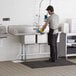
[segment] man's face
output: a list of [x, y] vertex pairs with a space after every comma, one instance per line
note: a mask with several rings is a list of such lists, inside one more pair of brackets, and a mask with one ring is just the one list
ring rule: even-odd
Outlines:
[[48, 14], [51, 15], [51, 11], [49, 10], [48, 9]]

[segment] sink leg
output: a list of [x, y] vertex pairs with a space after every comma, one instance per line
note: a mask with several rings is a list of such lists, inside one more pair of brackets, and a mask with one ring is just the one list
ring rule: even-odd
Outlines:
[[24, 48], [22, 43], [21, 46], [21, 59], [23, 62], [23, 48]]

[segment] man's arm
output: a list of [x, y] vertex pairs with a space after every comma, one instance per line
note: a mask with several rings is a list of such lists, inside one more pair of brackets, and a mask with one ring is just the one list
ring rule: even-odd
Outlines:
[[42, 28], [35, 30], [39, 33], [43, 33], [43, 32], [45, 29], [47, 25], [47, 23], [45, 23], [42, 27]]
[[47, 26], [49, 22], [49, 17], [46, 22], [42, 27], [43, 28], [39, 28], [41, 29], [38, 31], [42, 33], [45, 29]]
[[44, 31], [47, 25], [47, 21], [42, 27], [41, 29]]

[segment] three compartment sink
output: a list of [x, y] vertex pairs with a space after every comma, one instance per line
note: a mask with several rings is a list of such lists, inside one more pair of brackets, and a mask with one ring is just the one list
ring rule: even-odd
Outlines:
[[30, 35], [37, 34], [36, 30], [34, 30], [38, 27], [27, 25], [10, 25], [9, 28], [9, 33], [15, 35]]
[[7, 38], [7, 27], [2, 25], [1, 27], [0, 25], [0, 38]]

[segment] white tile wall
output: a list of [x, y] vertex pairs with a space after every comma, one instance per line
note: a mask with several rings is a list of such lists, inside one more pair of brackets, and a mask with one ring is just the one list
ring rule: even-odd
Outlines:
[[71, 31], [72, 33], [76, 33], [76, 18], [73, 18], [71, 24]]
[[37, 44], [33, 44], [35, 45], [25, 45], [25, 50], [27, 54], [32, 54], [39, 53], [39, 45]]
[[50, 48], [48, 44], [40, 44], [40, 53], [50, 53]]

